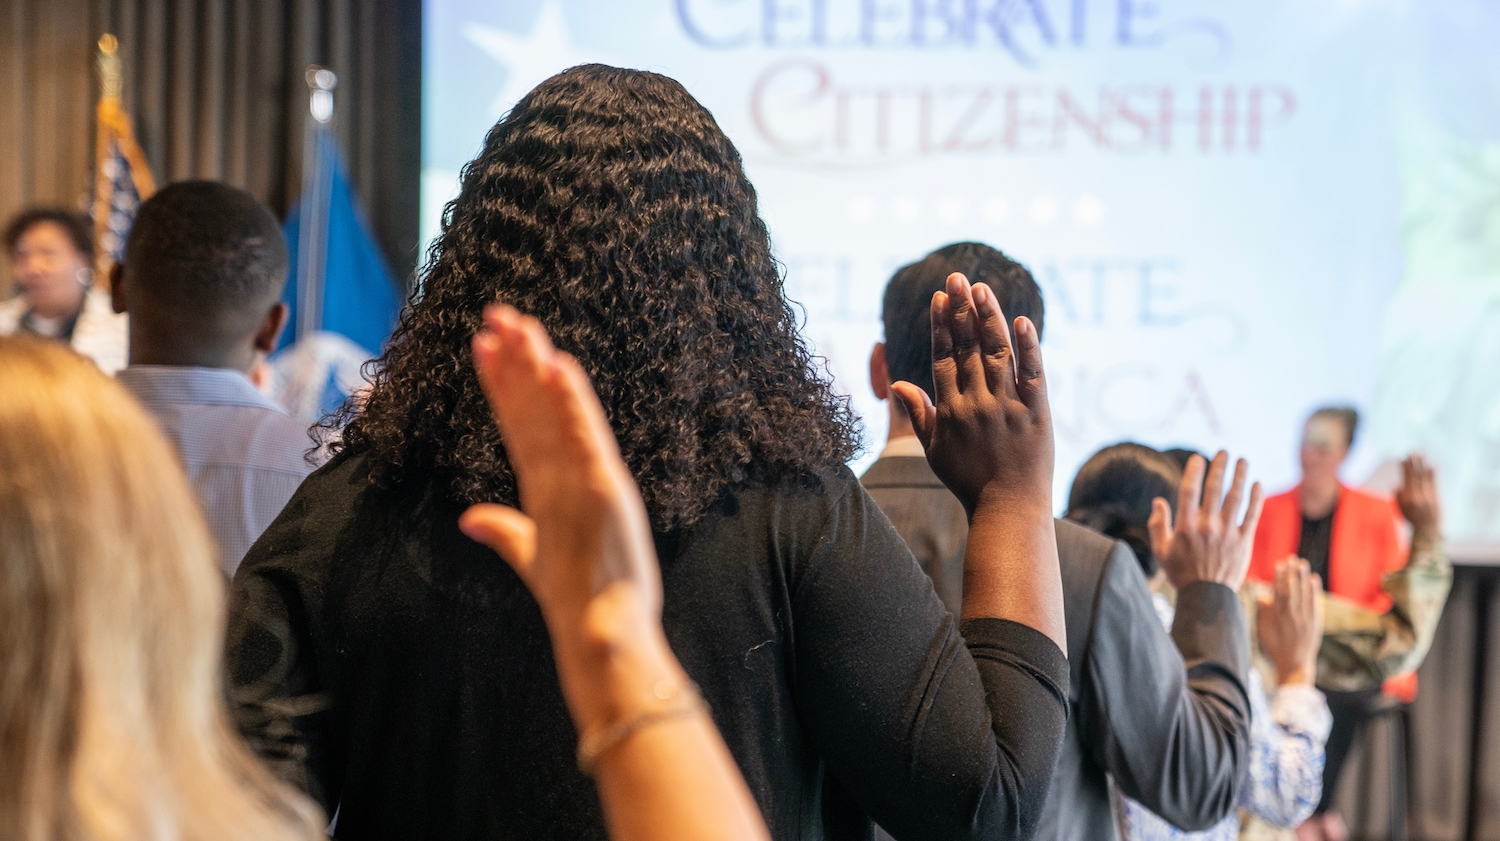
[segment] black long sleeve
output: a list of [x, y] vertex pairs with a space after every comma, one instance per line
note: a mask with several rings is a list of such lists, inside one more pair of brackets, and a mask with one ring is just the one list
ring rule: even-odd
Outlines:
[[1177, 827], [1198, 831], [1214, 825], [1236, 807], [1238, 788], [1248, 766], [1250, 712], [1244, 677], [1249, 666], [1247, 626], [1235, 593], [1223, 585], [1202, 582], [1185, 586], [1177, 595], [1176, 621], [1170, 638], [1163, 632], [1138, 565], [1122, 543], [1107, 567], [1085, 664], [1087, 676], [1079, 691], [1077, 715], [1081, 740], [1099, 766], [1107, 770], [1122, 791]]
[[[872, 816], [907, 839], [1028, 839], [1042, 807], [1066, 719], [1068, 664], [1052, 641], [1029, 628], [999, 620], [965, 622], [962, 635], [898, 535], [846, 469], [811, 479], [752, 486], [724, 499], [702, 523], [657, 540], [663, 569], [664, 627], [675, 653], [696, 680], [776, 839], [868, 838]], [[434, 496], [395, 501], [369, 487], [358, 458], [347, 458], [314, 474], [249, 554], [235, 578], [229, 655], [240, 724], [254, 747], [339, 814], [339, 838], [605, 839], [596, 792], [572, 762], [576, 738], [561, 696], [540, 612], [505, 563], [456, 531], [459, 507]]]
[[[1109, 841], [1118, 837], [1111, 779], [1128, 794], [1182, 827], [1208, 827], [1234, 809], [1236, 789], [1248, 760], [1249, 706], [1243, 683], [1248, 665], [1247, 624], [1230, 590], [1215, 584], [1192, 585], [1180, 594], [1176, 628], [1170, 637], [1162, 628], [1138, 562], [1126, 544], [1105, 537], [1063, 519], [1056, 523], [1071, 661], [1071, 716], [1036, 837], [1041, 841]], [[961, 594], [961, 573], [945, 561], [968, 535], [961, 504], [939, 482], [923, 458], [895, 457], [878, 460], [864, 479], [910, 545], [921, 547], [933, 576], [951, 578], [939, 584], [939, 592]]]
[[795, 601], [798, 706], [819, 753], [847, 792], [883, 827], [900, 839], [1030, 838], [1040, 813], [1066, 721], [1067, 663], [1057, 646], [1033, 628], [998, 619], [970, 620], [959, 629], [901, 539], [860, 486], [851, 485], [833, 511], [813, 567]]

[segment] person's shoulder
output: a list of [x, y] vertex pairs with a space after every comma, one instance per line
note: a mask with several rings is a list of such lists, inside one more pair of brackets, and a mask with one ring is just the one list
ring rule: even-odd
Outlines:
[[877, 459], [860, 477], [860, 483], [867, 489], [904, 489], [911, 488], [947, 490], [924, 456], [890, 456]]
[[274, 466], [307, 474], [315, 468], [316, 464], [308, 461], [308, 455], [317, 445], [307, 423], [284, 412], [267, 408], [257, 411], [256, 418], [259, 436], [263, 442], [266, 458], [275, 462]]
[[1116, 540], [1103, 535], [1070, 520], [1060, 518], [1055, 520], [1055, 528], [1060, 562], [1064, 567], [1081, 565], [1093, 568], [1101, 568], [1123, 544]]
[[1291, 506], [1300, 509], [1299, 486], [1294, 486], [1281, 492], [1265, 496], [1264, 507], [1273, 508], [1284, 506]]
[[1335, 517], [1348, 520], [1355, 520], [1371, 528], [1378, 528], [1389, 531], [1394, 535], [1396, 522], [1400, 516], [1399, 508], [1395, 503], [1392, 496], [1365, 489], [1343, 486]]
[[751, 478], [731, 492], [739, 508], [804, 508], [825, 509], [860, 488], [860, 481], [845, 464], [823, 466], [807, 470], [752, 473]]
[[767, 530], [789, 546], [816, 541], [827, 529], [837, 527], [846, 518], [863, 517], [878, 509], [847, 466], [838, 463], [806, 470], [754, 471], [750, 478], [724, 493], [709, 509], [707, 515], [690, 528], [701, 534], [738, 534], [746, 536]]
[[94, 360], [101, 370], [112, 375], [126, 366], [128, 347], [128, 315], [121, 313], [115, 313], [107, 295], [96, 288], [86, 295], [83, 308], [74, 329], [72, 345], [76, 351]]
[[279, 514], [250, 549], [236, 574], [254, 574], [277, 570], [297, 575], [310, 574], [340, 554], [337, 548], [351, 538], [367, 539], [370, 532], [359, 523], [370, 509], [370, 498], [379, 492], [371, 481], [366, 459], [360, 454], [343, 454], [332, 459], [303, 480]]
[[1259, 547], [1266, 546], [1269, 535], [1278, 534], [1285, 536], [1294, 524], [1300, 524], [1301, 520], [1300, 486], [1294, 486], [1286, 490], [1264, 498], [1261, 516], [1257, 526], [1257, 551], [1264, 551]]
[[1117, 619], [1125, 616], [1127, 623], [1153, 614], [1145, 581], [1134, 555], [1125, 543], [1105, 536], [1066, 519], [1057, 519], [1055, 523], [1070, 651], [1080, 666], [1092, 655], [1094, 628], [1101, 613]]
[[1345, 485], [1341, 487], [1341, 503], [1347, 503], [1362, 510], [1386, 513], [1391, 509], [1392, 499], [1390, 495], [1367, 489], [1354, 487]]
[[298, 495], [313, 495], [324, 494], [335, 499], [355, 499], [367, 494], [378, 494], [379, 490], [371, 479], [370, 465], [367, 456], [361, 452], [345, 451], [339, 453], [317, 468], [305, 479], [299, 491]]
[[17, 295], [6, 300], [0, 301], [0, 335], [8, 335], [15, 332], [19, 327], [20, 321], [26, 310], [27, 304], [25, 296]]

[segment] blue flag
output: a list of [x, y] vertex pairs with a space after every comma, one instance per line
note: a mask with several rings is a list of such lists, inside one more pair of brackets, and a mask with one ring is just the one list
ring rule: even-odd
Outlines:
[[[396, 322], [402, 301], [394, 275], [370, 233], [368, 225], [350, 187], [337, 151], [329, 148], [331, 182], [328, 195], [320, 324], [312, 329], [339, 334], [367, 351], [369, 358], [379, 355]], [[291, 267], [283, 299], [290, 307], [289, 329], [283, 333], [281, 347], [296, 339], [299, 310], [299, 240], [303, 208], [300, 202], [290, 212], [283, 228], [291, 256]]]
[[364, 366], [380, 353], [395, 324], [403, 300], [394, 277], [373, 237], [351, 190], [331, 133], [322, 126], [312, 127], [303, 195], [285, 221], [284, 230], [292, 262], [283, 298], [290, 310], [289, 327], [283, 334], [278, 352], [271, 359], [271, 392], [294, 416], [313, 422], [344, 405], [347, 399], [359, 395], [366, 385]]

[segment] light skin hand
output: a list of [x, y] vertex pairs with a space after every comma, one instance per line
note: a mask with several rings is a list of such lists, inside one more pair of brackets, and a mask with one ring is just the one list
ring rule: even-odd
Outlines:
[[971, 286], [961, 273], [948, 277], [945, 291], [935, 293], [931, 306], [935, 402], [911, 382], [896, 382], [891, 388], [904, 405], [934, 471], [963, 504], [971, 522], [965, 558], [963, 618], [1003, 618], [1025, 624], [1047, 635], [1067, 653], [1061, 585], [1051, 507], [1053, 452], [1052, 427], [1038, 333], [1026, 317], [1014, 320], [1014, 344], [995, 295], [984, 283]]
[[[558, 655], [558, 667], [565, 690], [599, 680], [609, 664], [621, 658], [662, 667], [665, 645], [660, 632], [661, 581], [644, 507], [634, 482], [620, 458], [612, 431], [582, 369], [572, 358], [555, 350], [538, 322], [505, 307], [486, 311], [486, 330], [473, 341], [476, 369], [516, 472], [522, 512], [507, 506], [484, 504], [472, 506], [459, 521], [465, 534], [490, 546], [512, 566], [540, 604]], [[600, 702], [608, 693], [575, 692], [568, 695], [577, 719], [585, 724], [613, 720], [629, 712]], [[640, 698], [641, 705], [652, 706], [651, 698]]]
[[1402, 462], [1402, 482], [1396, 493], [1396, 500], [1403, 515], [1412, 525], [1414, 529], [1435, 534], [1441, 532], [1442, 510], [1434, 469], [1420, 454], [1412, 454]]
[[1321, 597], [1322, 584], [1319, 576], [1311, 572], [1307, 561], [1294, 557], [1290, 557], [1277, 565], [1273, 595], [1260, 597], [1257, 615], [1257, 632], [1261, 649], [1275, 667], [1278, 685], [1313, 685], [1316, 676], [1317, 658], [1324, 628], [1324, 603]]
[[1263, 504], [1262, 490], [1258, 481], [1251, 486], [1245, 516], [1238, 525], [1234, 521], [1242, 501], [1248, 477], [1248, 463], [1243, 459], [1238, 460], [1228, 494], [1221, 496], [1229, 459], [1227, 451], [1220, 451], [1209, 465], [1197, 454], [1190, 458], [1180, 485], [1176, 521], [1166, 500], [1155, 498], [1148, 526], [1154, 552], [1172, 585], [1178, 589], [1199, 581], [1216, 582], [1238, 591], [1248, 571], [1255, 532]]

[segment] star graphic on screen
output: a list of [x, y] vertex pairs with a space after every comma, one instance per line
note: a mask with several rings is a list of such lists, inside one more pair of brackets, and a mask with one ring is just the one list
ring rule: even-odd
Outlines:
[[597, 59], [575, 48], [570, 38], [565, 18], [558, 0], [546, 0], [540, 8], [529, 33], [518, 35], [504, 30], [470, 21], [463, 24], [461, 33], [470, 41], [503, 66], [507, 71], [505, 84], [493, 102], [492, 107], [497, 115], [509, 110], [517, 101], [538, 84], [561, 70]]

